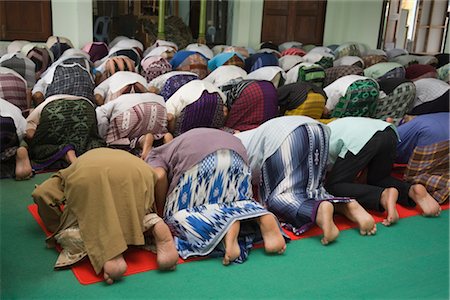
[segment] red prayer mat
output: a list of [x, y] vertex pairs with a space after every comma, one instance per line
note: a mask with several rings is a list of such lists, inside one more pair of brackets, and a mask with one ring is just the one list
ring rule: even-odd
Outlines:
[[[157, 270], [156, 255], [152, 252], [137, 248], [130, 248], [124, 253], [124, 257], [127, 263], [127, 269], [125, 276], [152, 270]], [[81, 284], [91, 284], [103, 281], [103, 274], [96, 275], [96, 274], [89, 260], [90, 259], [84, 259], [71, 267], [72, 270], [75, 276]], [[291, 232], [284, 230], [287, 235], [293, 240], [297, 240], [314, 236], [322, 235], [322, 231], [319, 227], [315, 226], [298, 237]], [[404, 218], [418, 215], [421, 213], [418, 208], [406, 208], [397, 204], [397, 208], [400, 218]], [[356, 227], [356, 224], [341, 216], [337, 215], [334, 219], [335, 223], [340, 230], [344, 230]], [[31, 204], [27, 208], [48, 237], [52, 234], [47, 230], [38, 213], [36, 204]], [[383, 214], [378, 212], [371, 212], [377, 224], [383, 220]], [[204, 259], [203, 257], [197, 257], [184, 260], [179, 257], [178, 264]], [[441, 205], [442, 210], [446, 210], [449, 209], [449, 202]], [[260, 248], [263, 244], [259, 244], [254, 248]]]

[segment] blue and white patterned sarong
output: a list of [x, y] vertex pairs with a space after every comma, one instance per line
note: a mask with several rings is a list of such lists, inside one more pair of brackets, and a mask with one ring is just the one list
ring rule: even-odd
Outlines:
[[261, 199], [269, 210], [279, 218], [283, 226], [298, 235], [306, 231], [314, 224], [318, 207], [322, 201], [339, 202], [350, 202], [349, 198], [331, 196], [324, 188], [322, 183], [327, 163], [329, 134], [322, 124], [305, 124], [295, 129], [286, 139], [277, 151], [264, 162], [262, 169], [262, 184], [260, 188]]
[[[187, 171], [181, 176], [177, 185], [167, 197], [164, 212], [164, 218], [173, 233], [179, 254], [183, 259], [195, 255], [204, 256], [210, 254], [214, 256], [223, 256], [223, 246], [221, 242], [230, 227], [235, 221], [255, 218], [269, 213], [265, 208], [252, 199], [251, 176], [250, 170], [241, 157], [235, 152], [231, 150], [218, 150], [205, 158]], [[240, 235], [238, 239], [242, 255], [234, 262], [243, 262], [246, 258], [256, 235], [251, 232], [245, 236]], [[243, 231], [241, 227], [241, 235]]]

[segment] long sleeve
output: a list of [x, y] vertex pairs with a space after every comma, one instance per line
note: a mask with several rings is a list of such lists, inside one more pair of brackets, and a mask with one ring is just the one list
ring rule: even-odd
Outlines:
[[116, 102], [113, 101], [103, 105], [96, 108], [96, 113], [98, 125], [98, 129], [100, 137], [104, 139], [105, 139], [109, 126], [111, 117], [115, 106]]
[[38, 213], [47, 229], [52, 232], [55, 232], [58, 228], [60, 224], [60, 218], [62, 214], [60, 207], [64, 199], [64, 195], [62, 183], [62, 179], [58, 173], [47, 180], [42, 183], [43, 184], [37, 186], [33, 192], [32, 195], [34, 201], [38, 207]]

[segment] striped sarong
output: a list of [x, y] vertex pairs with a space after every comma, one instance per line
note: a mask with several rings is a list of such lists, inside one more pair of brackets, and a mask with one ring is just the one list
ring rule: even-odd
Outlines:
[[283, 226], [298, 235], [306, 231], [314, 224], [318, 207], [321, 201], [342, 202], [349, 202], [350, 198], [335, 197], [331, 195], [324, 189], [322, 181], [326, 168], [328, 153], [328, 147], [329, 135], [322, 124], [306, 124], [300, 126], [291, 133], [282, 144], [278, 150], [265, 161], [262, 167], [262, 184], [259, 189], [262, 203], [281, 220]]
[[[204, 256], [209, 255], [224, 256], [224, 247], [221, 241], [234, 221], [247, 220], [267, 214], [268, 210], [252, 199], [251, 176], [250, 169], [236, 152], [224, 148], [209, 155], [188, 170], [180, 177], [176, 187], [167, 197], [164, 212], [164, 219], [173, 233], [179, 254], [183, 259], [196, 255]], [[245, 233], [244, 226], [250, 222], [241, 223], [241, 229], [238, 240], [242, 255], [234, 262], [243, 262], [247, 258], [249, 250], [255, 240], [255, 230]]]
[[176, 119], [175, 129], [172, 135], [177, 136], [191, 129], [201, 127], [216, 128], [220, 128], [224, 126], [225, 119], [224, 110], [224, 104], [221, 96], [217, 93], [209, 93], [205, 90], [202, 94], [199, 99], [184, 108]]
[[24, 81], [20, 78], [10, 73], [0, 73], [0, 98], [1, 98], [13, 104], [19, 108], [22, 112], [30, 108], [27, 99], [27, 87]]
[[306, 100], [300, 105], [298, 107], [291, 110], [287, 110], [284, 115], [297, 115], [306, 116], [310, 117], [314, 119], [320, 119], [323, 113], [326, 101], [326, 98], [321, 94], [310, 91], [307, 95]]
[[109, 127], [105, 139], [108, 146], [116, 144], [123, 146], [125, 145], [130, 147], [130, 149], [134, 148], [140, 137], [148, 133], [153, 133], [155, 141], [161, 139], [167, 131], [167, 117], [165, 107], [157, 103], [145, 102], [136, 105], [125, 111], [110, 121]]
[[419, 146], [415, 148], [406, 168], [405, 175], [405, 180], [413, 184], [422, 184], [438, 203], [442, 204], [449, 199], [450, 184], [449, 171], [449, 141], [443, 141], [431, 145], [423, 146]]
[[325, 71], [323, 67], [319, 65], [315, 64], [314, 65], [308, 66], [301, 66], [298, 70], [298, 77], [297, 81], [309, 82], [319, 87], [323, 87], [324, 86], [325, 76]]

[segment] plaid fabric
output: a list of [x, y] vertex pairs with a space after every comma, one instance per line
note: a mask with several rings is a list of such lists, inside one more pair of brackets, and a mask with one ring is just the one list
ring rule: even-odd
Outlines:
[[357, 44], [349, 43], [345, 43], [337, 48], [334, 53], [335, 55], [335, 59], [338, 59], [345, 56], [356, 56], [361, 57], [361, 53], [358, 45]]
[[382, 55], [368, 55], [363, 57], [362, 57], [364, 64], [366, 68], [381, 62], [386, 62], [388, 61], [386, 56]]
[[324, 87], [325, 87], [342, 77], [349, 75], [357, 75], [364, 76], [364, 72], [362, 68], [355, 66], [341, 65], [343, 66], [330, 67], [332, 68], [325, 69], [325, 74]]
[[237, 55], [233, 55], [231, 58], [226, 61], [223, 65], [234, 65], [242, 68], [243, 69], [245, 68], [245, 64], [243, 60], [238, 56]]
[[141, 72], [141, 75], [145, 77], [148, 83], [155, 78], [161, 75], [169, 72], [172, 71], [172, 67], [168, 61], [164, 58], [161, 57], [160, 59], [149, 64], [144, 66]]
[[27, 97], [26, 85], [22, 79], [10, 73], [4, 73], [0, 75], [0, 97], [9, 102], [13, 104], [19, 108], [23, 111], [30, 108], [28, 104]]
[[449, 141], [444, 141], [426, 146], [420, 146], [416, 147], [408, 163], [405, 173], [405, 180], [414, 184], [421, 184], [425, 186], [428, 192], [432, 195], [434, 199], [441, 204], [449, 199], [450, 184], [449, 171]]
[[204, 91], [199, 99], [185, 107], [181, 112], [179, 117], [177, 118], [175, 127], [174, 136], [177, 136], [191, 129], [200, 127], [217, 128], [223, 127], [225, 119], [223, 108], [224, 104], [222, 99], [218, 93], [209, 93]]
[[374, 80], [366, 79], [364, 80], [357, 80], [349, 86], [345, 95], [339, 99], [339, 101], [336, 106], [332, 113], [331, 117], [342, 117], [351, 116], [370, 117], [374, 114], [379, 94], [379, 89], [377, 84]]
[[15, 126], [14, 121], [11, 117], [4, 117], [0, 116], [0, 141], [1, 159], [2, 163], [15, 155], [17, 150], [19, 146], [19, 140], [17, 135]]
[[392, 117], [397, 125], [403, 117], [407, 112], [412, 104], [415, 98], [415, 86], [413, 82], [406, 81], [406, 82], [399, 84], [393, 91], [382, 98], [379, 98], [377, 104], [374, 116], [374, 118], [382, 119], [384, 120], [388, 117]]
[[326, 75], [325, 74], [325, 70], [320, 66], [316, 64], [309, 66], [301, 66], [298, 71], [298, 77], [297, 81], [309, 82], [319, 87], [323, 87]]
[[206, 59], [200, 54], [196, 53], [188, 56], [176, 69], [176, 70], [181, 71], [187, 71], [192, 72], [198, 75], [199, 79], [204, 79], [208, 74], [208, 63]]
[[66, 94], [84, 97], [94, 102], [94, 82], [89, 69], [89, 62], [84, 59], [74, 58], [67, 60], [56, 68], [52, 83], [47, 88], [45, 97], [47, 98], [50, 96], [58, 94]]
[[134, 145], [133, 140], [137, 140], [142, 136], [148, 133], [152, 133], [156, 140], [161, 139], [167, 131], [167, 116], [165, 107], [159, 104], [151, 102], [144, 103], [141, 103], [132, 107], [128, 110], [123, 112], [112, 120], [111, 121], [105, 138], [107, 145], [115, 144], [124, 145], [130, 145], [131, 149]]
[[182, 74], [178, 75], [176, 75], [169, 78], [165, 83], [163, 87], [160, 92], [160, 94], [164, 99], [166, 101], [181, 87], [187, 83], [193, 80], [198, 79], [198, 77], [194, 75]]
[[7, 60], [2, 61], [0, 64], [1, 67], [5, 67], [13, 70], [20, 74], [27, 82], [27, 87], [32, 88], [36, 82], [35, 71], [35, 65], [33, 61], [27, 57], [23, 56], [23, 55], [19, 53]]
[[266, 121], [275, 117], [278, 115], [278, 99], [276, 90], [272, 83], [268, 81], [245, 81], [242, 83], [238, 83], [235, 88], [237, 96], [231, 105], [225, 127], [232, 128], [241, 131], [249, 130], [257, 127]]
[[284, 115], [297, 115], [306, 116], [310, 117], [314, 119], [320, 119], [323, 113], [325, 105], [326, 99], [322, 94], [313, 92], [309, 92], [305, 101], [300, 105], [296, 108], [292, 110], [287, 110]]

